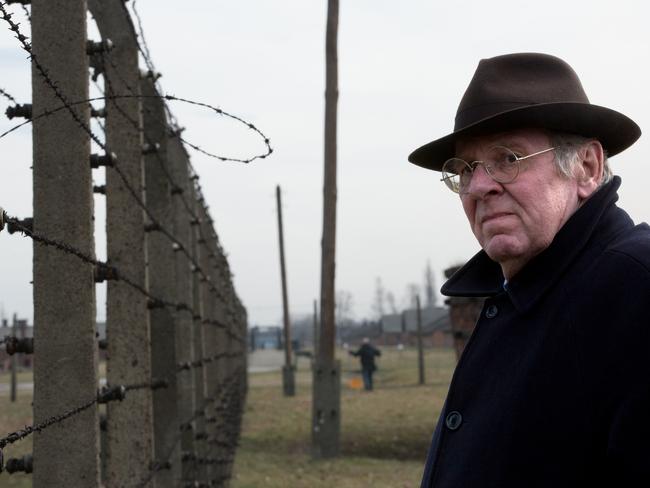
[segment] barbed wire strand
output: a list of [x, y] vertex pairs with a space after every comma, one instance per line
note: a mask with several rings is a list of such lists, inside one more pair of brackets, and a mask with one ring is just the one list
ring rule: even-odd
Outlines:
[[[19, 30], [18, 25], [11, 20], [11, 16], [4, 8], [4, 4], [0, 4], [3, 20], [7, 21], [25, 50], [29, 53], [32, 62], [36, 68], [56, 95], [63, 103], [79, 126], [86, 131], [91, 139], [106, 151], [105, 144], [99, 139], [71, 107], [64, 94], [59, 90], [57, 85], [49, 76], [48, 72], [36, 59], [26, 38]], [[62, 414], [51, 417], [42, 422], [13, 433], [0, 440], [0, 449], [6, 445], [26, 437], [34, 432], [38, 432], [52, 425], [56, 424], [89, 408], [98, 402], [98, 396], [91, 400]], [[46, 245], [52, 245], [96, 266], [107, 266], [71, 246], [37, 235], [23, 227], [23, 234]], [[118, 173], [136, 201], [140, 200], [129, 185], [124, 174], [114, 165], [113, 167]], [[127, 279], [121, 278], [125, 283], [130, 284], [139, 291], [149, 296], [148, 291]], [[151, 383], [130, 385], [129, 389], [152, 388]], [[198, 366], [217, 358], [215, 356], [196, 361], [193, 365]], [[207, 104], [196, 103], [185, 99], [178, 100], [206, 107]], [[250, 128], [255, 130], [262, 136], [264, 135], [249, 123]], [[196, 146], [190, 146], [207, 154], [209, 154]], [[232, 117], [241, 122], [244, 121], [237, 117]], [[146, 204], [141, 206], [147, 212]], [[219, 357], [226, 357], [226, 354], [220, 354]], [[173, 98], [165, 96], [166, 101]], [[221, 113], [220, 109], [216, 109], [217, 113]], [[264, 139], [268, 147], [268, 139]], [[189, 253], [187, 257], [193, 260]], [[15, 218], [12, 222], [17, 225]], [[173, 238], [171, 234], [167, 236]]]
[[[137, 8], [137, 0], [134, 0], [131, 5], [131, 9], [136, 20], [137, 25], [136, 40], [138, 49], [142, 56], [148, 69], [154, 76], [154, 84], [161, 94], [163, 91], [160, 87], [160, 83], [155, 77], [157, 71], [153, 62], [146, 40], [140, 14]], [[163, 102], [166, 113], [173, 125], [178, 126], [178, 122], [176, 117], [166, 102]], [[128, 11], [126, 5], [124, 8]]]
[[[165, 457], [153, 464], [146, 476], [135, 485], [135, 488], [144, 488], [151, 482], [156, 474], [160, 471], [159, 467], [164, 465], [169, 462], [178, 445], [181, 440], [182, 434], [182, 429], [179, 429]], [[230, 376], [222, 381], [216, 388], [214, 397], [210, 399], [206, 399], [201, 410], [205, 410], [211, 404], [216, 403], [221, 401], [223, 396], [236, 384], [236, 380], [241, 377], [244, 367], [239, 367]], [[202, 414], [197, 411], [188, 419], [180, 423], [180, 426], [188, 425], [195, 421]]]
[[[2, 17], [9, 25], [10, 30], [14, 32], [22, 47], [28, 54], [33, 63], [46, 82], [68, 110], [79, 126], [86, 132], [93, 141], [106, 151], [106, 147], [71, 107], [71, 104], [59, 89], [55, 82], [50, 78], [46, 69], [42, 66], [33, 53], [30, 45], [27, 41], [27, 37], [20, 32], [18, 24], [14, 23], [11, 19], [12, 15], [7, 12], [4, 7], [6, 5], [0, 2], [0, 10], [2, 13]], [[204, 103], [176, 97], [169, 95], [163, 97], [168, 100], [175, 99], [180, 101], [210, 108], [216, 112], [227, 116], [247, 125], [263, 137], [267, 146], [267, 154], [254, 157], [248, 160], [244, 160], [233, 158], [229, 158], [234, 161], [245, 162], [249, 162], [255, 159], [265, 157], [272, 152], [268, 138], [252, 124], [247, 122], [240, 118]], [[120, 169], [114, 164], [114, 168], [122, 180], [126, 188], [139, 205], [143, 208], [150, 218], [155, 221], [152, 217], [151, 212], [141, 200]], [[193, 260], [183, 245], [177, 239], [176, 244], [180, 245], [180, 250], [186, 254], [190, 260]], [[176, 239], [169, 232], [163, 232], [169, 237], [173, 240]], [[210, 285], [211, 290], [219, 294], [218, 290]], [[201, 270], [203, 278], [208, 278], [202, 270]], [[213, 155], [218, 158], [222, 158], [221, 156]], [[193, 147], [199, 147], [189, 143]], [[198, 264], [193, 263], [195, 267]]]
[[[33, 53], [31, 46], [27, 41], [27, 37], [21, 33], [18, 25], [10, 19], [13, 17], [6, 10], [4, 4], [0, 3], [0, 10], [3, 19], [9, 24], [10, 28], [16, 35], [23, 49], [28, 52], [34, 66], [41, 75], [46, 83], [53, 91], [56, 97], [63, 103], [75, 122], [84, 130], [93, 141], [107, 153], [109, 152], [105, 144], [95, 135], [91, 129], [72, 107], [63, 93], [49, 75], [47, 70]], [[180, 241], [155, 218], [152, 212], [144, 202], [116, 161], [113, 161], [112, 168], [118, 175], [127, 191], [138, 205], [144, 210], [148, 217], [161, 233], [169, 238], [188, 258], [206, 281], [210, 281], [205, 273], [200, 267], [184, 244]], [[226, 302], [217, 288], [213, 286], [208, 286], [214, 293]]]
[[0, 95], [1, 95], [8, 100], [14, 103], [17, 103], [16, 99], [4, 89], [0, 88]]
[[[193, 180], [199, 196], [198, 201], [205, 200], [198, 180], [198, 175], [188, 157], [187, 164], [190, 170], [188, 177], [191, 186]], [[119, 69], [112, 60], [110, 54], [105, 58], [117, 76], [130, 93], [136, 95], [140, 95], [136, 91], [124, 78], [121, 74]], [[153, 145], [156, 142], [150, 140], [141, 126], [120, 108], [118, 104], [114, 102], [115, 106], [132, 125], [145, 136], [147, 144]], [[166, 177], [172, 186], [172, 188], [180, 188], [178, 184], [170, 174], [158, 152], [156, 152], [156, 158]], [[193, 208], [185, 198], [183, 192], [175, 192], [174, 194], [180, 197], [184, 207], [193, 220], [198, 220], [198, 217]], [[210, 254], [211, 251], [200, 226], [199, 227], [199, 233], [204, 245]], [[150, 115], [154, 115], [146, 104], [141, 104], [142, 108]], [[225, 254], [217, 236], [216, 239], [216, 245], [219, 251]], [[226, 260], [226, 269], [223, 271], [227, 272], [228, 278], [232, 277]], [[211, 222], [212, 219], [206, 206], [203, 207]], [[111, 82], [109, 78], [105, 76], [106, 83], [110, 86]], [[175, 137], [177, 135], [170, 129], [170, 134]], [[164, 119], [162, 122], [167, 123]]]
[[[137, 283], [133, 280], [123, 275], [119, 269], [106, 263], [100, 261], [69, 244], [38, 234], [24, 225], [16, 218], [10, 216], [5, 213], [4, 220], [6, 223], [14, 226], [20, 231], [22, 235], [31, 239], [43, 245], [50, 246], [64, 252], [75, 256], [82, 261], [98, 268], [112, 269], [114, 271], [112, 279], [116, 281], [122, 281], [133, 289], [137, 291], [150, 300], [150, 306], [164, 306], [177, 311], [187, 311], [193, 318], [195, 317], [199, 320], [204, 320], [192, 307], [187, 304], [180, 302], [174, 302], [157, 297], [153, 295], [143, 286]], [[215, 325], [221, 328], [225, 328], [228, 334], [227, 325], [219, 323], [215, 321], [210, 321], [211, 325]], [[233, 335], [228, 335], [239, 341], [245, 341], [244, 338], [230, 331]]]

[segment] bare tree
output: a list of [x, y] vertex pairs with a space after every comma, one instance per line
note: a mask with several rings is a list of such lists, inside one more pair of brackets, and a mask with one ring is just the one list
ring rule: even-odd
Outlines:
[[425, 286], [426, 308], [430, 309], [436, 307], [437, 297], [435, 293], [435, 278], [431, 266], [430, 261], [427, 261], [427, 265], [425, 269], [424, 276]]
[[397, 314], [398, 312], [394, 295], [392, 292], [388, 291], [385, 296], [386, 300], [392, 314]]
[[420, 286], [415, 283], [408, 283], [406, 289], [405, 304], [406, 308], [416, 308], [416, 298], [420, 293]]
[[338, 290], [336, 294], [335, 313], [336, 325], [339, 326], [347, 325], [351, 322], [353, 314], [353, 296], [349, 291], [343, 290]]
[[372, 311], [378, 320], [385, 314], [385, 309], [384, 305], [385, 301], [385, 290], [383, 286], [381, 278], [377, 276], [375, 286], [376, 284], [374, 301], [372, 307]]

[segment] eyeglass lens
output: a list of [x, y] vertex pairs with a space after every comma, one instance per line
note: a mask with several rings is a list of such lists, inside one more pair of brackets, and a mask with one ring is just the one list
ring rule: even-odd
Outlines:
[[446, 185], [453, 191], [457, 193], [461, 193], [465, 191], [470, 183], [475, 169], [479, 164], [483, 165], [488, 175], [497, 182], [504, 183], [509, 183], [515, 179], [519, 170], [519, 157], [511, 150], [505, 147], [499, 146], [495, 146], [490, 149], [484, 161], [476, 161], [469, 163], [462, 159], [458, 158], [452, 158], [446, 161], [442, 169], [442, 178]]

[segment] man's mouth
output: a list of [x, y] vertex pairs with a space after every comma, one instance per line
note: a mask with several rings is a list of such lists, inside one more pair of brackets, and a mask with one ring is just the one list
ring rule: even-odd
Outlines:
[[498, 213], [493, 213], [486, 215], [481, 218], [481, 224], [484, 224], [493, 220], [494, 220], [512, 215], [514, 215], [512, 213], [504, 212], [496, 212]]

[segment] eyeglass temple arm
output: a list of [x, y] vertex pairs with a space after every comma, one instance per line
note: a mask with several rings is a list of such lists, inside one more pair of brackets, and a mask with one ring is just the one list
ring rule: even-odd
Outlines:
[[518, 161], [520, 161], [539, 155], [553, 150], [557, 148], [555, 147], [551, 147], [525, 156], [518, 158]]

